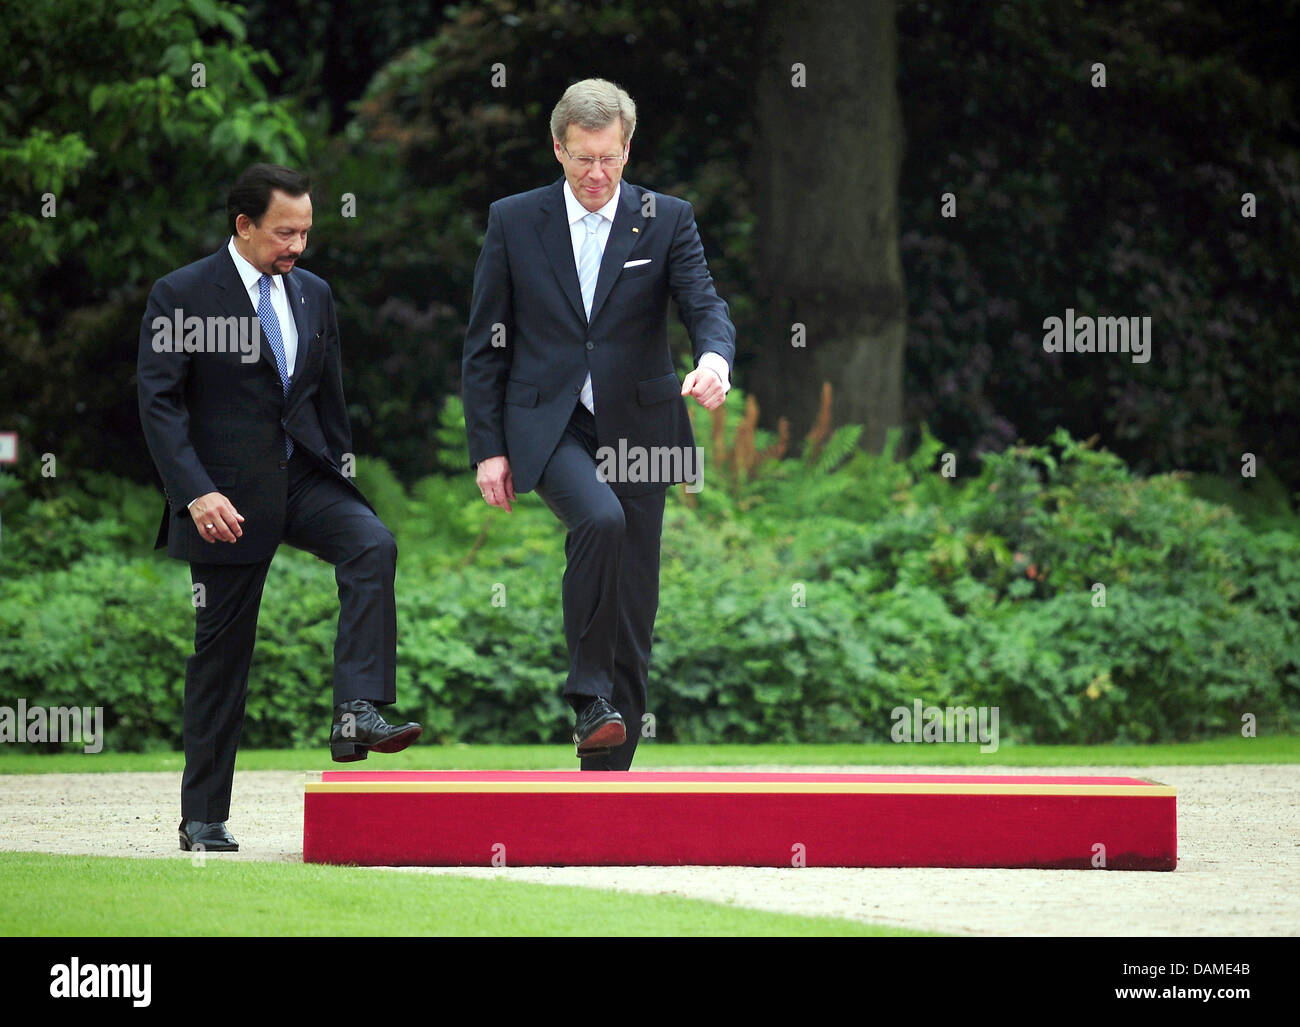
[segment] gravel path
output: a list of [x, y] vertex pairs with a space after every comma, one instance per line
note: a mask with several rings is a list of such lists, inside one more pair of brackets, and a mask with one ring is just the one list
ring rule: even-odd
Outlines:
[[[377, 872], [440, 873], [685, 896], [780, 912], [833, 916], [961, 935], [1300, 935], [1300, 767], [1293, 765], [1236, 765], [1211, 767], [980, 768], [980, 773], [1135, 776], [1174, 785], [1178, 790], [1179, 866], [1174, 873], [1023, 870], [767, 868], [704, 867], [376, 868]], [[5, 776], [0, 787], [0, 850], [191, 859], [177, 848], [179, 773], [98, 773]], [[291, 772], [245, 772], [236, 776], [231, 829], [245, 851], [208, 855], [207, 859], [300, 861], [304, 782], [315, 775]], [[905, 773], [904, 767], [768, 767], [726, 769]], [[969, 768], [924, 767], [920, 773], [969, 772]]]

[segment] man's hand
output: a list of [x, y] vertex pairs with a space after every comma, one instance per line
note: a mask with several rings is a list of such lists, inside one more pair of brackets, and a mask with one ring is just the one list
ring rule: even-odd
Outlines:
[[507, 513], [511, 512], [510, 503], [515, 500], [512, 474], [507, 456], [502, 455], [491, 457], [478, 463], [477, 468], [477, 484], [484, 499], [490, 505], [503, 508]]
[[718, 375], [711, 368], [697, 368], [687, 374], [683, 382], [681, 396], [694, 395], [698, 402], [710, 411], [719, 407], [725, 402], [726, 394]]
[[191, 504], [189, 509], [200, 535], [205, 541], [212, 543], [218, 540], [233, 543], [243, 534], [240, 525], [244, 519], [223, 494], [214, 491], [201, 496]]

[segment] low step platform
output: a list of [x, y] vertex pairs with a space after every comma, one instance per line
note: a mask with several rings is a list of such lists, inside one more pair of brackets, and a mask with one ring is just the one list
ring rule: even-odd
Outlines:
[[694, 865], [862, 867], [921, 867], [1173, 870], [1176, 865], [1176, 793], [1172, 787], [1134, 778], [923, 774], [510, 771], [328, 771], [305, 788], [304, 862], [332, 864], [454, 866]]

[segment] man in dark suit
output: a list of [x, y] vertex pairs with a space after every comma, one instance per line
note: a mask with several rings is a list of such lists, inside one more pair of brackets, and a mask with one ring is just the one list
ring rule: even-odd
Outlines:
[[[463, 363], [463, 391], [470, 455], [484, 500], [509, 512], [516, 495], [535, 489], [568, 530], [562, 607], [570, 662], [564, 693], [575, 712], [574, 739], [583, 770], [628, 770], [646, 709], [648, 668], [658, 598], [661, 531], [667, 485], [699, 479], [700, 470], [683, 396], [693, 396], [710, 411], [725, 402], [736, 339], [726, 305], [715, 292], [689, 203], [621, 181], [637, 113], [629, 95], [611, 82], [592, 78], [570, 86], [551, 114], [552, 147], [565, 176], [552, 185], [492, 203], [482, 251], [477, 264]], [[667, 339], [668, 299], [675, 300], [693, 343], [697, 367], [679, 383]]]
[[195, 651], [186, 664], [181, 848], [231, 852], [239, 847], [226, 828], [261, 595], [269, 565], [281, 540], [334, 564], [341, 608], [334, 657], [331, 757], [341, 762], [365, 759], [368, 751], [397, 752], [420, 736], [419, 724], [388, 725], [377, 708], [395, 701], [396, 616], [393, 590], [396, 556], [394, 539], [346, 472], [354, 459], [341, 379], [340, 343], [333, 295], [326, 282], [296, 265], [305, 247], [313, 214], [306, 176], [287, 168], [259, 163], [248, 168], [228, 194], [230, 240], [214, 254], [162, 277], [152, 288], [142, 325], [138, 353], [138, 401], [143, 430], [167, 497], [156, 545], [190, 563], [196, 611]]

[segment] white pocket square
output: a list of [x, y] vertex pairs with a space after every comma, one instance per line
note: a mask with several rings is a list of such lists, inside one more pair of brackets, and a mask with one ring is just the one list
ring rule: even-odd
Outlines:
[[626, 262], [623, 266], [624, 269], [635, 267], [650, 263], [652, 262], [651, 258], [646, 258], [644, 259], [639, 259]]

